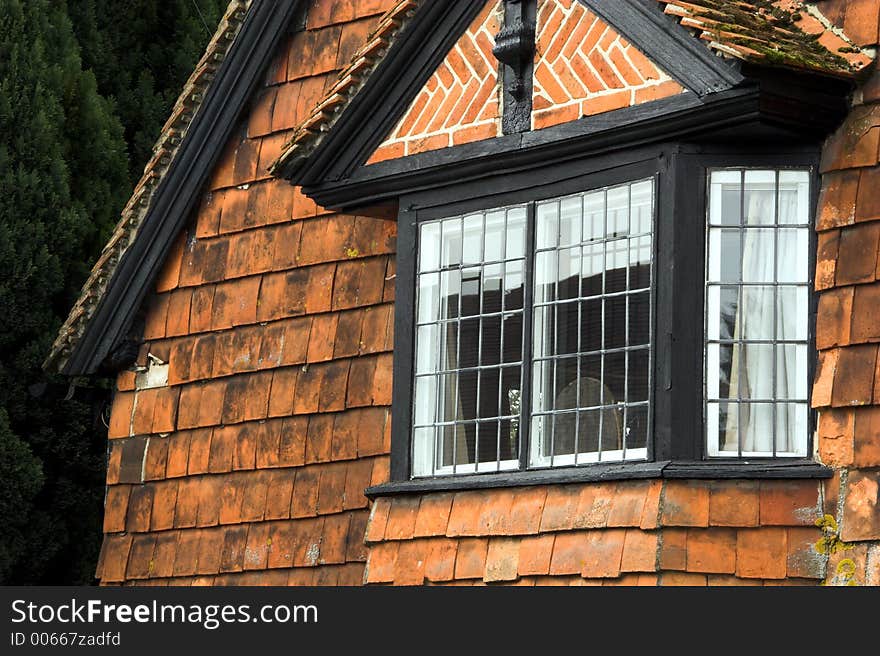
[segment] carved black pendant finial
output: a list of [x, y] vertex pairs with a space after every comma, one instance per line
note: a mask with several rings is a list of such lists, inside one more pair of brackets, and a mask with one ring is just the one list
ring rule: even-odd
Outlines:
[[533, 56], [535, 52], [536, 0], [505, 0], [504, 26], [496, 36], [493, 54], [504, 65], [503, 76], [503, 90], [504, 94], [502, 127], [505, 134], [529, 130], [531, 121]]

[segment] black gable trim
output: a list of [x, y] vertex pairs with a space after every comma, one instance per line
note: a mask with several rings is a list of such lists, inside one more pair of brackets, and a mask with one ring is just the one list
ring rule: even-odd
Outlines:
[[303, 160], [295, 160], [275, 173], [297, 184], [305, 184], [344, 178], [366, 161], [399, 121], [419, 92], [470, 24], [485, 6], [485, 0], [451, 0], [442, 2], [432, 1], [424, 2], [411, 22], [394, 40], [389, 50], [330, 130], [312, 152]]
[[737, 69], [737, 63], [714, 55], [704, 44], [687, 32], [674, 17], [666, 15], [656, 0], [578, 0], [630, 41], [664, 71], [700, 97], [737, 86], [744, 78]]
[[97, 372], [113, 349], [127, 334], [144, 299], [151, 288], [173, 242], [185, 224], [213, 167], [235, 128], [238, 119], [276, 50], [300, 10], [301, 1], [254, 0], [242, 27], [222, 64], [173, 161], [154, 195], [153, 202], [133, 243], [125, 253], [99, 304], [62, 372], [69, 375], [85, 375]]

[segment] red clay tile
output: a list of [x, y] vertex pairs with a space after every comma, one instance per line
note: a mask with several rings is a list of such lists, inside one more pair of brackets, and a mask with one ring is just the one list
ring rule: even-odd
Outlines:
[[[877, 310], [880, 299], [880, 282], [869, 285], [860, 285], [855, 288], [854, 297], [851, 309], [852, 320], [851, 337], [853, 343], [876, 341], [880, 338], [880, 329], [878, 325], [880, 321]], [[818, 327], [822, 326], [822, 319], [817, 317]], [[817, 347], [822, 348], [818, 343], [817, 336]]]
[[713, 528], [709, 529], [689, 529], [687, 537], [687, 559], [686, 564], [688, 572], [723, 574], [733, 574], [735, 570], [736, 558], [737, 532], [732, 529]]
[[315, 515], [317, 511], [317, 506], [319, 477], [318, 472], [315, 467], [305, 467], [297, 470], [293, 493], [291, 503], [291, 518], [310, 517]]
[[392, 501], [389, 497], [381, 497], [372, 502], [370, 517], [366, 534], [366, 541], [371, 543], [383, 540]]
[[106, 492], [104, 508], [103, 529], [104, 533], [109, 533], [122, 532], [126, 530], [125, 523], [131, 486], [127, 485], [114, 485], [107, 487]]
[[832, 402], [833, 383], [835, 377], [841, 349], [831, 349], [833, 350], [819, 352], [814, 383], [811, 398], [811, 407], [818, 408], [830, 406]]
[[880, 539], [880, 481], [880, 472], [869, 470], [852, 470], [849, 474], [846, 484], [840, 538], [847, 542]]
[[853, 311], [853, 287], [829, 290], [822, 293], [819, 297], [819, 302], [817, 318], [816, 346], [820, 349], [825, 349], [835, 346], [845, 345], [850, 342], [851, 324], [851, 319]]
[[357, 458], [357, 448], [358, 434], [360, 427], [357, 421], [359, 413], [350, 411], [348, 412], [342, 412], [335, 415], [331, 443], [331, 460], [347, 460]]
[[143, 435], [151, 433], [153, 414], [157, 397], [159, 393], [159, 389], [146, 389], [137, 392], [135, 398], [132, 425], [132, 432], [136, 435]]
[[660, 569], [665, 570], [685, 570], [687, 565], [687, 549], [688, 529], [681, 529], [665, 528], [660, 535]]
[[200, 429], [189, 432], [189, 454], [187, 464], [187, 473], [191, 475], [205, 473], [208, 471], [208, 466], [210, 454], [210, 445], [212, 437], [213, 429]]
[[156, 535], [156, 541], [153, 553], [153, 560], [151, 572], [151, 577], [160, 578], [170, 577], [173, 573], [173, 566], [176, 554], [178, 535], [176, 531], [166, 531]]
[[490, 538], [486, 561], [486, 566], [483, 578], [485, 582], [513, 581], [518, 577], [520, 542], [518, 538]]
[[854, 456], [854, 409], [845, 408], [843, 409], [826, 409], [820, 412], [817, 431], [819, 455], [821, 462], [832, 467], [845, 467], [852, 464]]
[[855, 218], [855, 206], [859, 184], [859, 171], [832, 171], [824, 174], [822, 188], [818, 204], [817, 229], [822, 230], [852, 224]]
[[241, 504], [241, 520], [248, 522], [261, 521], [264, 517], [268, 492], [268, 478], [269, 472], [259, 471], [248, 475], [247, 484], [241, 488], [242, 501]]
[[242, 487], [247, 483], [246, 479], [239, 475], [229, 475], [224, 477], [223, 486], [221, 492], [221, 501], [219, 515], [219, 522], [222, 524], [238, 524], [241, 520], [241, 510], [244, 496]]
[[369, 558], [366, 569], [366, 583], [390, 583], [394, 580], [395, 568], [400, 542], [394, 542], [386, 542], [377, 544], [371, 547], [369, 551]]
[[290, 515], [290, 508], [295, 476], [295, 472], [288, 470], [275, 470], [269, 473], [268, 488], [269, 491], [267, 495], [265, 515], [266, 520], [288, 519]]
[[271, 545], [270, 538], [270, 531], [271, 525], [264, 523], [250, 524], [244, 555], [243, 564], [243, 570], [265, 570], [268, 564], [268, 553]]
[[545, 535], [528, 536], [521, 539], [518, 561], [518, 572], [523, 575], [545, 575], [549, 573], [551, 560], [554, 550], [555, 534], [543, 534]]
[[834, 286], [839, 246], [840, 232], [838, 229], [819, 233], [817, 240], [817, 249], [815, 277], [815, 289], [820, 290], [830, 289]]
[[187, 477], [179, 481], [178, 486], [178, 496], [174, 512], [174, 528], [186, 528], [195, 527], [197, 523], [198, 503], [199, 479], [194, 477]]
[[279, 466], [279, 458], [280, 442], [282, 422], [276, 421], [267, 422], [259, 422], [253, 430], [254, 439], [256, 444], [256, 469], [267, 469]]
[[759, 522], [759, 508], [758, 483], [754, 481], [737, 481], [713, 481], [710, 485], [709, 508], [709, 524], [713, 526], [723, 526], [746, 527], [757, 526]]
[[346, 408], [346, 389], [348, 381], [350, 362], [346, 360], [328, 362], [323, 367], [323, 375], [320, 387], [318, 412], [325, 413], [341, 411]]
[[331, 463], [323, 466], [320, 470], [317, 510], [318, 514], [325, 514], [341, 512], [344, 506], [345, 483], [347, 468], [346, 463]]
[[705, 587], [707, 584], [707, 576], [703, 574], [699, 574], [680, 572], [664, 572], [660, 574], [659, 585], [666, 586], [695, 587]]
[[422, 495], [413, 531], [414, 537], [421, 537], [445, 535], [454, 496], [452, 493], [434, 493]]
[[178, 486], [179, 485], [177, 480], [157, 482], [154, 486], [153, 502], [150, 523], [150, 531], [160, 531], [173, 528], [174, 524], [175, 509], [177, 504]]
[[411, 586], [424, 584], [425, 571], [429, 545], [428, 541], [418, 540], [401, 542], [398, 551], [393, 582], [396, 585]]
[[308, 418], [285, 418], [282, 423], [278, 452], [278, 462], [279, 466], [289, 467], [302, 465], [305, 461], [305, 446], [307, 438]]
[[247, 541], [248, 526], [244, 525], [240, 526], [231, 526], [226, 528], [224, 536], [224, 541], [222, 547], [219, 572], [235, 572], [242, 571]]
[[128, 507], [125, 524], [126, 528], [129, 532], [145, 532], [150, 530], [150, 522], [153, 500], [153, 487], [146, 485], [132, 486], [129, 498]]
[[880, 408], [874, 406], [855, 411], [853, 433], [854, 431], [854, 442], [853, 465], [858, 468], [876, 467], [880, 466]]
[[572, 522], [572, 528], [601, 528], [606, 526], [612, 503], [617, 487], [617, 483], [590, 483], [582, 486]]
[[703, 482], [668, 481], [665, 486], [661, 502], [661, 524], [665, 526], [685, 526], [704, 527], [708, 526], [709, 514], [709, 487], [707, 483]]
[[540, 527], [541, 532], [564, 530], [572, 528], [576, 511], [580, 497], [581, 487], [574, 485], [566, 485], [562, 486], [548, 486], [547, 494], [543, 509]]
[[250, 470], [255, 468], [257, 441], [256, 426], [253, 424], [243, 424], [237, 427], [236, 426], [237, 434], [234, 444], [235, 449], [233, 455], [232, 466], [233, 470]]
[[743, 578], [779, 579], [786, 577], [787, 563], [787, 531], [783, 528], [756, 528], [754, 529], [742, 529], [737, 532], [736, 557], [736, 576]]
[[836, 277], [837, 286], [869, 282], [874, 281], [877, 264], [878, 243], [880, 245], [880, 222], [870, 222], [847, 228], [841, 231]]
[[463, 538], [459, 541], [455, 564], [455, 568], [454, 575], [456, 579], [478, 578], [482, 579], [485, 569], [488, 546], [488, 540], [485, 538]]
[[612, 498], [612, 505], [607, 520], [607, 527], [623, 527], [638, 526], [641, 522], [645, 506], [649, 483], [645, 481], [620, 481]]
[[487, 493], [478, 522], [481, 535], [507, 535], [509, 531], [512, 504], [516, 493], [510, 489], [499, 489]]
[[520, 488], [516, 490], [515, 497], [510, 510], [511, 520], [508, 529], [511, 535], [533, 534], [538, 533], [542, 518], [543, 510], [547, 496], [547, 489], [544, 485], [534, 487]]
[[622, 572], [653, 572], [657, 570], [659, 551], [659, 532], [647, 531], [639, 529], [630, 528], [626, 530], [620, 568]]
[[412, 539], [419, 509], [420, 496], [398, 496], [393, 498], [383, 537], [387, 540], [407, 540]]
[[180, 531], [178, 535], [178, 542], [176, 546], [175, 559], [172, 572], [174, 576], [188, 576], [194, 574], [197, 566], [199, 541], [201, 535], [201, 531], [195, 530], [188, 530], [186, 531]]
[[369, 512], [362, 510], [350, 513], [351, 521], [347, 537], [345, 558], [347, 562], [366, 562], [368, 553], [367, 546], [365, 540], [366, 531], [369, 518]]
[[[224, 406], [224, 399], [227, 383], [223, 380], [218, 381], [210, 381], [201, 386], [201, 396], [198, 402], [198, 426], [212, 426], [220, 424]], [[184, 402], [181, 398], [181, 406]]]
[[323, 533], [321, 541], [319, 563], [324, 564], [343, 564], [346, 560], [346, 550], [352, 515], [348, 513], [342, 513], [324, 518]]
[[224, 544], [225, 528], [210, 528], [202, 531], [199, 543], [199, 552], [196, 569], [196, 573], [203, 575], [217, 574], [220, 570], [221, 558]]
[[818, 483], [814, 481], [760, 481], [760, 523], [765, 526], [770, 525], [784, 525], [788, 526], [811, 525], [821, 516], [819, 502], [819, 494]]
[[164, 479], [165, 478], [168, 444], [168, 438], [158, 437], [147, 438], [147, 444], [146, 453], [143, 466], [143, 475], [145, 481]]
[[359, 427], [359, 431], [357, 435], [357, 454], [359, 458], [374, 455], [384, 455], [388, 453], [384, 445], [384, 436], [387, 426], [390, 422], [389, 412], [383, 408], [367, 408], [350, 413], [355, 417]]
[[130, 535], [105, 536], [102, 548], [100, 576], [103, 583], [109, 583], [120, 582], [124, 580], [132, 542], [132, 536]]
[[[619, 576], [626, 530], [621, 528], [614, 528], [584, 532], [582, 540], [584, 541], [583, 568], [580, 574], [585, 578], [613, 578]], [[557, 536], [557, 545], [558, 547], [559, 536]]]
[[204, 476], [199, 479], [199, 504], [197, 516], [197, 523], [198, 527], [214, 526], [218, 524], [222, 500], [222, 492], [224, 480], [221, 476]]
[[451, 581], [454, 577], [454, 570], [457, 553], [458, 541], [444, 538], [435, 538], [427, 540], [426, 553], [427, 553], [424, 574], [425, 578], [431, 582]]
[[451, 508], [446, 531], [448, 537], [481, 535], [481, 530], [479, 521], [486, 495], [480, 491], [465, 491], [456, 493]]
[[584, 569], [588, 538], [588, 533], [577, 531], [558, 533], [554, 542], [549, 572], [551, 575], [574, 574], [579, 573]]
[[788, 528], [787, 545], [788, 549], [787, 562], [787, 577], [822, 579], [825, 575], [825, 557], [816, 550], [815, 546], [822, 536], [820, 530], [816, 527]]

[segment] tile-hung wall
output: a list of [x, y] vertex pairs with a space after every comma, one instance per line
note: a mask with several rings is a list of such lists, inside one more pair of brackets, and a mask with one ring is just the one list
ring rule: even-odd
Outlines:
[[364, 488], [387, 479], [388, 463], [395, 222], [331, 213], [317, 207], [285, 181], [271, 179], [266, 171], [291, 135], [366, 38], [393, 1], [349, 2], [311, 1], [306, 29], [283, 44], [214, 172], [187, 229], [169, 255], [150, 302], [140, 364], [154, 373], [122, 372], [112, 417], [104, 548], [97, 573], [103, 584], [361, 584], [366, 558], [364, 539], [369, 510]]

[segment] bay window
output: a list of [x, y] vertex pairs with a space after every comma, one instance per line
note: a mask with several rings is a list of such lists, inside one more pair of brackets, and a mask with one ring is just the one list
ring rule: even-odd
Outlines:
[[396, 404], [392, 441], [394, 480], [480, 480], [482, 485], [529, 475], [639, 476], [673, 467], [731, 467], [729, 476], [755, 462], [810, 465], [812, 418], [808, 400], [813, 361], [811, 321], [812, 238], [811, 215], [815, 201], [814, 162], [809, 154], [744, 156], [678, 152], [673, 148], [652, 157], [639, 152], [617, 167], [594, 168], [588, 163], [571, 170], [558, 166], [532, 185], [527, 177], [456, 186], [428, 195], [413, 194], [400, 220], [397, 342], [395, 348]]

